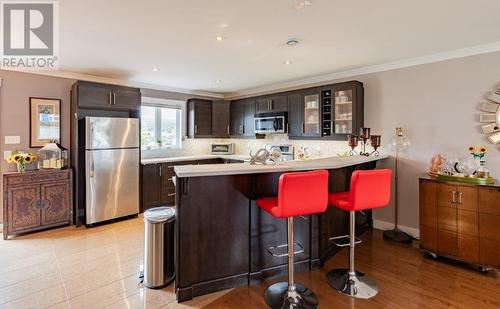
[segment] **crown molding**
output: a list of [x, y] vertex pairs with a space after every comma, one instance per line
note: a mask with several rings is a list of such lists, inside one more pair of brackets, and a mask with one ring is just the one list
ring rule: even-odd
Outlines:
[[335, 80], [349, 78], [362, 75], [392, 70], [427, 64], [477, 55], [496, 52], [500, 51], [500, 41], [496, 42], [480, 45], [459, 49], [403, 60], [374, 65], [338, 72], [286, 82], [277, 83], [262, 87], [258, 87], [231, 93], [227, 93], [224, 98], [229, 100], [261, 95], [263, 95], [279, 91], [286, 91], [309, 87], [319, 86], [328, 84]]
[[190, 90], [187, 89], [170, 87], [162, 85], [139, 82], [129, 81], [80, 73], [71, 72], [55, 70], [22, 70], [11, 68], [1, 68], [1, 70], [5, 70], [17, 72], [41, 75], [62, 78], [79, 80], [102, 83], [148, 89], [166, 91], [190, 95], [208, 97], [220, 99], [224, 99], [224, 94], [206, 91]]

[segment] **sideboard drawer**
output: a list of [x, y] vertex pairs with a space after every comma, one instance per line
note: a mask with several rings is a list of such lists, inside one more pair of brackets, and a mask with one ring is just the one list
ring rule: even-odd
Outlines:
[[69, 181], [72, 173], [68, 170], [58, 170], [56, 171], [46, 171], [28, 172], [22, 173], [8, 174], [7, 173], [8, 177], [4, 177], [4, 185], [9, 186], [23, 185], [28, 184], [39, 183], [43, 183], [55, 181]]

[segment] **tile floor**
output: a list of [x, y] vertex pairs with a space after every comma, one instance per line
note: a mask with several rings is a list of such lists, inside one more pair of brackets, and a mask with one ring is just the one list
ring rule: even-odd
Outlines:
[[142, 287], [138, 278], [142, 262], [143, 224], [141, 217], [120, 222], [87, 229], [70, 227], [21, 236], [6, 241], [0, 240], [0, 308], [69, 308], [73, 309], [86, 308], [163, 308], [167, 309], [178, 308], [200, 308], [227, 293], [227, 291], [197, 298], [193, 301], [180, 304], [176, 304], [173, 285], [161, 290], [153, 290]]

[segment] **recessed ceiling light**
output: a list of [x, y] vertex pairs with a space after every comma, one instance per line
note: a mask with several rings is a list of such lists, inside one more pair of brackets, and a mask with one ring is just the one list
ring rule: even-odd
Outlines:
[[155, 67], [152, 69], [154, 72], [157, 72], [159, 69]]
[[292, 64], [292, 61], [288, 60], [287, 60], [283, 62], [283, 64], [288, 65]]
[[289, 46], [294, 46], [300, 43], [298, 39], [294, 38], [291, 38], [287, 40], [286, 43]]
[[224, 36], [217, 36], [216, 39], [218, 41], [222, 41], [226, 39]]
[[220, 83], [223, 81], [220, 79], [215, 80], [216, 83]]
[[305, 0], [300, 2], [293, 6], [297, 10], [299, 10], [312, 5], [312, 2], [308, 0]]

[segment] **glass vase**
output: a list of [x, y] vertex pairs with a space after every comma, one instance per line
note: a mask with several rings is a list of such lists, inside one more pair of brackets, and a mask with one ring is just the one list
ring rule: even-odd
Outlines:
[[17, 167], [17, 171], [20, 172], [25, 172], [26, 168], [26, 164], [23, 162], [18, 162], [16, 163]]

